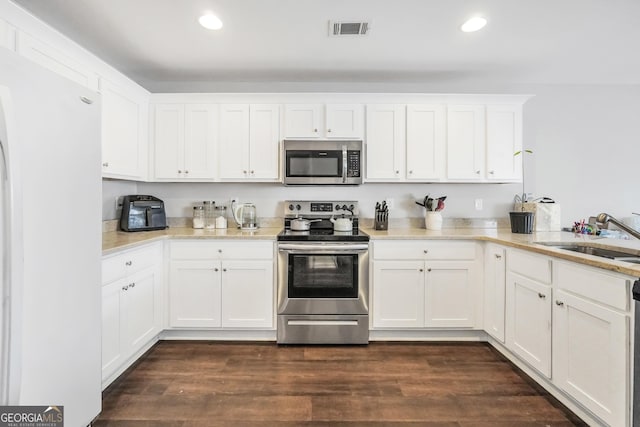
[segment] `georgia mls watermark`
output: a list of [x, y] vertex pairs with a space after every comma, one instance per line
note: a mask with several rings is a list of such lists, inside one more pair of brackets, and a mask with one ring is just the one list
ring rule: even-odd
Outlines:
[[0, 406], [0, 427], [64, 427], [64, 406]]

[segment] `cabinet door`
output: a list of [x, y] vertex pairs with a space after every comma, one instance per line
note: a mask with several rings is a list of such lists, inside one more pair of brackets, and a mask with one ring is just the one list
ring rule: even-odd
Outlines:
[[220, 117], [219, 165], [220, 174], [220, 178], [232, 180], [243, 180], [249, 177], [249, 150], [250, 132], [249, 125], [250, 113], [248, 104], [227, 104], [221, 106]]
[[488, 245], [485, 254], [484, 325], [485, 330], [496, 339], [504, 343], [505, 337], [505, 303], [506, 281], [506, 266], [505, 259], [506, 253], [505, 249], [494, 245]]
[[322, 108], [322, 104], [287, 104], [285, 107], [285, 138], [318, 138], [321, 134], [320, 124]]
[[476, 274], [473, 262], [463, 262], [444, 261], [440, 262], [426, 262], [425, 295], [425, 327], [457, 327], [470, 328], [475, 326], [475, 308], [478, 300], [475, 285], [479, 279]]
[[522, 107], [514, 105], [505, 105], [503, 106], [487, 106], [486, 124], [487, 128], [486, 136], [487, 176], [488, 180], [507, 181], [517, 181], [522, 180], [522, 167], [523, 155], [513, 156], [516, 152], [522, 150]]
[[250, 118], [249, 177], [253, 179], [268, 180], [277, 180], [279, 177], [279, 157], [280, 114], [279, 105], [271, 104], [267, 104], [259, 105], [250, 105]]
[[127, 89], [118, 86], [105, 79], [100, 79], [100, 89], [102, 96], [102, 149], [103, 155], [102, 164], [103, 176], [119, 178], [142, 178], [146, 173], [147, 154], [145, 138], [147, 133], [142, 130], [147, 126], [146, 120], [147, 116], [147, 99], [140, 99], [138, 95]]
[[222, 265], [222, 327], [236, 327], [273, 328], [274, 289], [273, 282], [273, 261], [256, 261], [225, 261]]
[[214, 179], [216, 174], [216, 154], [215, 149], [217, 126], [217, 105], [207, 104], [190, 104], [185, 106], [185, 115], [184, 126], [185, 130], [184, 143], [184, 178], [195, 179]]
[[11, 25], [6, 21], [0, 18], [0, 46], [8, 49], [15, 52], [16, 46], [16, 28]]
[[404, 105], [378, 105], [367, 105], [366, 128], [366, 161], [367, 165], [366, 176], [368, 180], [387, 181], [400, 181], [404, 176], [405, 118]]
[[406, 178], [410, 180], [431, 181], [443, 178], [444, 151], [446, 142], [445, 123], [445, 110], [443, 105], [407, 105], [406, 165]]
[[160, 294], [159, 279], [160, 275], [157, 269], [153, 268], [142, 271], [131, 276], [125, 280], [123, 295], [125, 299], [123, 320], [124, 324], [124, 331], [123, 336], [125, 340], [124, 349], [129, 354], [133, 353], [144, 346], [156, 335], [159, 330], [160, 310]]
[[18, 37], [17, 50], [20, 55], [51, 71], [88, 88], [94, 90], [98, 90], [98, 76], [88, 67], [55, 48], [20, 30]]
[[221, 327], [221, 267], [219, 261], [185, 260], [183, 261], [171, 261], [170, 266], [169, 299], [170, 327]]
[[126, 284], [126, 280], [118, 280], [102, 287], [102, 379], [104, 380], [114, 373], [120, 365], [124, 358], [121, 347], [124, 340], [122, 336], [121, 314], [122, 306], [122, 296], [123, 288]]
[[480, 180], [484, 178], [485, 123], [485, 111], [484, 106], [453, 106], [448, 106], [447, 115], [447, 178], [455, 180]]
[[185, 177], [184, 170], [184, 105], [180, 104], [157, 104], [155, 108], [155, 177], [159, 179], [172, 179], [181, 178]]
[[363, 112], [363, 106], [360, 104], [328, 104], [326, 107], [326, 136], [330, 138], [362, 138], [363, 134], [362, 124]]
[[510, 272], [507, 274], [506, 315], [506, 345], [514, 353], [542, 374], [549, 378], [551, 377], [551, 308], [552, 296], [550, 287]]
[[560, 290], [555, 293], [553, 308], [554, 323], [553, 330], [553, 349], [554, 383], [608, 424], [618, 426], [627, 425], [627, 414], [629, 378], [627, 374], [629, 348], [628, 335], [628, 320], [627, 316], [585, 299], [573, 295]]
[[373, 296], [372, 301], [373, 311], [373, 328], [419, 328], [424, 327], [424, 283], [425, 277], [423, 261], [374, 261], [373, 266]]

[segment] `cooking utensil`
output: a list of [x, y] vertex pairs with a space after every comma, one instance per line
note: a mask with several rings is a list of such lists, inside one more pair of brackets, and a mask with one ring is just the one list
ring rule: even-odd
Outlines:
[[296, 218], [291, 220], [290, 224], [291, 230], [296, 231], [307, 231], [310, 229], [311, 223], [321, 221], [321, 219], [312, 219], [312, 220], [301, 218]]
[[336, 219], [335, 220], [333, 217], [329, 219], [334, 225], [334, 231], [351, 231], [353, 226], [352, 221], [350, 218], [343, 217]]

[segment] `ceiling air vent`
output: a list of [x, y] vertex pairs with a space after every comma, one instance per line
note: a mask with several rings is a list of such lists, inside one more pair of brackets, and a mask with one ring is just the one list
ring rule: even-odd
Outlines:
[[342, 36], [365, 35], [368, 33], [370, 26], [368, 22], [344, 21], [346, 22], [329, 21], [329, 36]]

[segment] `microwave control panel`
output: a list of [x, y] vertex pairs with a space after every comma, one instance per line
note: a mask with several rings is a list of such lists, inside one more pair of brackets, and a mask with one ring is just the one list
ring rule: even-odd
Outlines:
[[359, 149], [354, 151], [347, 151], [347, 177], [360, 177], [360, 153]]

